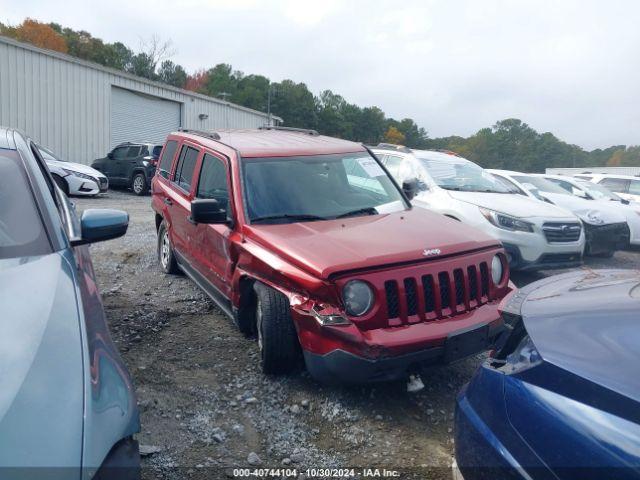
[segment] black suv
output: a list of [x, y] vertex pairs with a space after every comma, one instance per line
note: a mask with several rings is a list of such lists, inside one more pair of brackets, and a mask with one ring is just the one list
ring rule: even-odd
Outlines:
[[121, 186], [130, 187], [136, 195], [143, 195], [148, 192], [151, 180], [154, 175], [159, 156], [163, 146], [151, 143], [133, 143], [127, 142], [117, 146], [104, 158], [98, 159], [93, 162], [92, 167], [107, 176], [111, 186]]

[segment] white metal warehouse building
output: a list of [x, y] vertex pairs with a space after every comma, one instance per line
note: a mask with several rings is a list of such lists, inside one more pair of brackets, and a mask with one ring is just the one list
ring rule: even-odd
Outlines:
[[[270, 120], [267, 114], [203, 95], [145, 79], [56, 52], [42, 49], [0, 36], [0, 126], [20, 128], [42, 145], [49, 148], [66, 160], [88, 164], [97, 158], [104, 157], [114, 146], [125, 141], [162, 143], [167, 134], [179, 128], [206, 130], [225, 128], [255, 128], [267, 124]], [[281, 119], [271, 116], [271, 123]]]

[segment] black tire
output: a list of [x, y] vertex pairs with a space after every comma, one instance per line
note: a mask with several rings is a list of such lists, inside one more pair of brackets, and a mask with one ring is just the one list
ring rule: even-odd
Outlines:
[[256, 294], [256, 327], [260, 352], [262, 372], [266, 374], [282, 374], [292, 372], [299, 364], [301, 356], [297, 333], [291, 317], [290, 306], [287, 298], [281, 293], [257, 281], [254, 286]]
[[137, 196], [141, 196], [146, 195], [148, 191], [148, 187], [146, 177], [143, 173], [135, 173], [132, 178], [131, 183], [131, 189]]
[[158, 261], [163, 272], [167, 274], [178, 274], [180, 271], [171, 245], [166, 222], [163, 220], [158, 230], [157, 243]]
[[69, 190], [68, 183], [61, 177], [59, 175], [53, 174], [52, 176], [55, 182], [58, 186], [65, 194], [65, 195], [69, 196]]

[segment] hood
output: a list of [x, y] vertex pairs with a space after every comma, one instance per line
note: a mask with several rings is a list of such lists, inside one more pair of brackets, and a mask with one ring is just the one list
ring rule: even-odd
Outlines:
[[49, 168], [55, 167], [77, 172], [96, 177], [105, 177], [102, 173], [89, 166], [77, 163], [69, 162], [63, 162], [51, 160], [47, 160], [46, 162]]
[[523, 196], [516, 194], [508, 194], [476, 192], [446, 191], [452, 198], [512, 216], [520, 218], [531, 218], [536, 217], [566, 219], [575, 217], [571, 213], [562, 208]]
[[531, 290], [527, 287], [521, 291], [528, 293], [522, 308], [522, 316], [526, 329], [539, 352], [546, 361], [607, 388], [638, 401], [640, 397], [640, 376], [638, 372], [640, 358], [640, 272], [629, 270], [583, 270], [549, 278], [540, 282]]
[[594, 214], [603, 221], [604, 224], [621, 223], [626, 221], [626, 216], [619, 211], [620, 207], [618, 203], [612, 203], [611, 205], [584, 199], [571, 195], [543, 192], [539, 192], [541, 196], [545, 197], [558, 206], [569, 210], [574, 214], [587, 223], [591, 224], [595, 224], [591, 218]]
[[83, 430], [83, 360], [78, 313], [72, 269], [59, 253], [54, 253], [47, 256], [0, 260], [0, 467], [13, 466], [58, 466], [75, 467], [80, 465]]
[[425, 260], [424, 250], [440, 249], [440, 253], [428, 258], [436, 258], [499, 245], [498, 241], [469, 226], [436, 213], [420, 208], [414, 208], [410, 210], [388, 214], [365, 216], [334, 220], [274, 225], [252, 225], [246, 227], [247, 237], [269, 248], [280, 256], [319, 278], [326, 278], [338, 272], [397, 263]]

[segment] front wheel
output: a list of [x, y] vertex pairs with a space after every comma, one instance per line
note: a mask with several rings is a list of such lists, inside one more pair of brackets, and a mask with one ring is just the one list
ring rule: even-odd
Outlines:
[[145, 174], [140, 173], [136, 173], [133, 177], [131, 187], [134, 193], [139, 196], [145, 195], [147, 193], [148, 189], [146, 178]]
[[158, 259], [163, 272], [167, 274], [179, 274], [179, 268], [171, 246], [167, 224], [163, 220], [158, 230]]
[[256, 294], [256, 327], [261, 360], [262, 371], [266, 374], [281, 374], [288, 373], [295, 369], [299, 362], [301, 356], [297, 333], [291, 317], [289, 302], [285, 295], [261, 283], [256, 283], [254, 287]]

